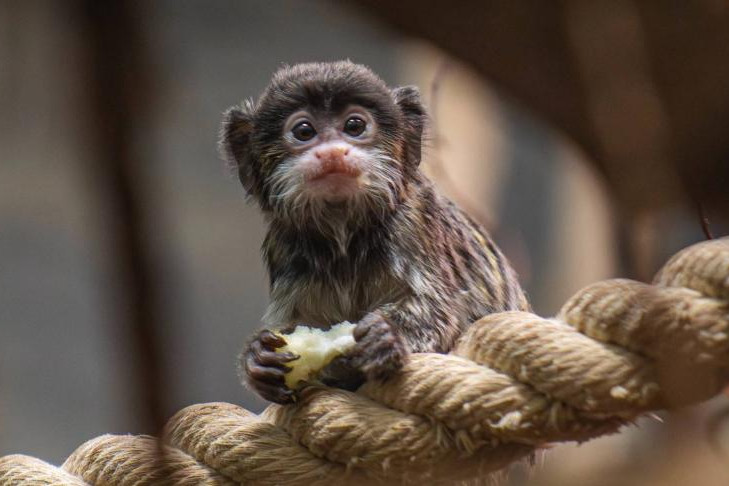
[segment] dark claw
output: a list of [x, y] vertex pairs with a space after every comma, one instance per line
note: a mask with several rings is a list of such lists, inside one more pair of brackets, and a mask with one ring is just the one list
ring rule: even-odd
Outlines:
[[284, 365], [284, 364], [297, 359], [301, 356], [290, 352], [280, 353], [268, 350], [258, 340], [252, 342], [250, 346], [250, 353], [254, 355], [257, 362], [262, 365], [276, 367], [285, 370], [290, 369]]
[[259, 363], [268, 366], [281, 367], [287, 370], [290, 369], [283, 364], [299, 359], [299, 355], [290, 352], [284, 353], [279, 353], [267, 351], [260, 351], [256, 356]]
[[270, 331], [264, 330], [259, 334], [258, 340], [262, 344], [268, 349], [272, 351], [276, 348], [279, 348], [287, 344], [284, 338]]
[[253, 356], [249, 356], [246, 360], [246, 370], [249, 377], [252, 381], [283, 385], [285, 379], [285, 371], [278, 368], [260, 366]]

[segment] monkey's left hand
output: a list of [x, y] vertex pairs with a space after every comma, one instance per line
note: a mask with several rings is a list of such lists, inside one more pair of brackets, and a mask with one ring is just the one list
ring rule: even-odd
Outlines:
[[402, 367], [407, 353], [405, 345], [389, 323], [378, 312], [372, 312], [357, 323], [353, 333], [356, 344], [353, 350], [348, 353], [351, 365], [363, 372], [369, 380], [377, 380], [381, 381], [387, 379]]

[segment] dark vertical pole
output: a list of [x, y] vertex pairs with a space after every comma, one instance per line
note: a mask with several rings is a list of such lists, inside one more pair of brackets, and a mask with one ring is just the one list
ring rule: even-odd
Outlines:
[[85, 135], [92, 145], [93, 172], [109, 216], [107, 224], [115, 273], [122, 291], [119, 314], [127, 317], [128, 321], [120, 320], [124, 333], [132, 341], [134, 353], [128, 360], [138, 378], [139, 400], [143, 407], [140, 422], [146, 432], [158, 433], [165, 417], [163, 373], [159, 339], [160, 304], [153, 280], [153, 264], [148, 235], [151, 225], [140, 179], [143, 175], [146, 163], [134, 149], [140, 130], [150, 118], [152, 113], [150, 73], [141, 22], [144, 4], [131, 1], [79, 0], [76, 4], [86, 58], [88, 84], [85, 95], [89, 101], [89, 124]]

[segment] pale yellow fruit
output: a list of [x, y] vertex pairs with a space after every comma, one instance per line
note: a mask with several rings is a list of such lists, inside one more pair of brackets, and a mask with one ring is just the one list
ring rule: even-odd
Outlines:
[[294, 389], [301, 381], [308, 381], [315, 377], [320, 371], [336, 357], [343, 354], [354, 346], [353, 331], [356, 325], [346, 321], [332, 326], [329, 330], [324, 330], [302, 326], [297, 326], [292, 334], [279, 334], [286, 341], [286, 345], [276, 349], [275, 352], [293, 352], [301, 357], [286, 364], [293, 369], [285, 374], [285, 383], [290, 389]]

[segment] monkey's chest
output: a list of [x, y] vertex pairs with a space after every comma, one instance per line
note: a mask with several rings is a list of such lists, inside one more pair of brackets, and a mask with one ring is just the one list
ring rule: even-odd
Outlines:
[[287, 300], [287, 305], [277, 307], [280, 313], [279, 322], [296, 323], [303, 323], [316, 326], [325, 326], [344, 321], [356, 322], [370, 312], [383, 305], [395, 302], [402, 297], [404, 290], [402, 283], [386, 272], [372, 272], [345, 277], [327, 274], [309, 276], [296, 282], [289, 282], [288, 291], [282, 288], [272, 295], [272, 307]]

